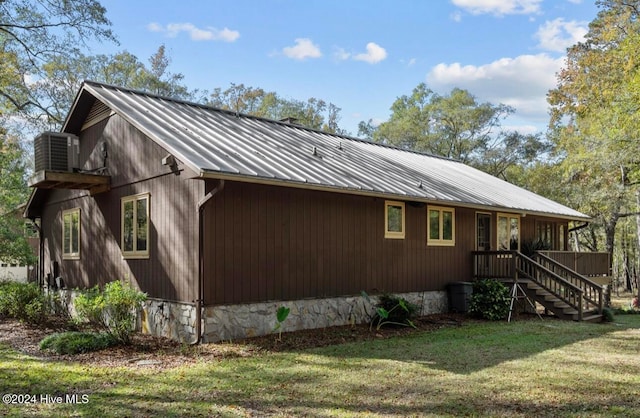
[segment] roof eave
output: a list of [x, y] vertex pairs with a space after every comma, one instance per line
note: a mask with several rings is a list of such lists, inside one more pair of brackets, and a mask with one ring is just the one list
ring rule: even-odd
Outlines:
[[506, 207], [477, 204], [459, 201], [430, 199], [419, 196], [414, 196], [403, 194], [386, 193], [379, 191], [366, 190], [334, 186], [316, 183], [310, 183], [288, 180], [250, 176], [214, 171], [200, 170], [199, 178], [204, 179], [218, 179], [257, 184], [329, 192], [372, 197], [394, 200], [398, 200], [459, 207], [480, 210], [488, 210], [509, 213], [517, 213], [523, 216], [541, 216], [567, 220], [572, 221], [583, 221], [588, 222], [593, 219], [586, 215], [578, 216], [574, 216], [567, 214], [563, 214]]

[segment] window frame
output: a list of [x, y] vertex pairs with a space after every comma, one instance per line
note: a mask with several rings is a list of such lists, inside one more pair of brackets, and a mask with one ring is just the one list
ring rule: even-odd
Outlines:
[[[121, 198], [121, 212], [120, 216], [121, 220], [120, 239], [120, 246], [122, 255], [124, 259], [148, 259], [150, 255], [150, 199], [151, 196], [149, 192], [126, 196]], [[138, 250], [137, 246], [138, 224], [136, 221], [138, 217], [138, 207], [137, 202], [141, 201], [146, 200], [146, 250]], [[132, 224], [132, 239], [133, 250], [125, 250], [125, 205], [130, 202], [133, 202], [133, 210], [132, 219], [134, 220]]]
[[[520, 251], [521, 245], [521, 237], [522, 225], [521, 220], [522, 216], [520, 214], [510, 213], [505, 213], [501, 212], [497, 213], [496, 222], [496, 248], [500, 251]], [[509, 228], [508, 234], [511, 235], [511, 221], [515, 218], [517, 221], [517, 232], [518, 230], [517, 243], [518, 245], [516, 250], [510, 248], [506, 249], [501, 248], [500, 243], [500, 218], [507, 218], [507, 225]], [[511, 243], [511, 239], [509, 242]]]
[[[406, 211], [405, 202], [385, 200], [385, 212], [384, 216], [385, 228], [385, 233], [384, 237], [388, 239], [404, 239], [406, 230]], [[389, 207], [399, 207], [401, 210], [401, 231], [389, 231]]]
[[[61, 216], [62, 220], [61, 235], [62, 239], [61, 242], [62, 260], [79, 260], [81, 256], [81, 209], [77, 207], [61, 211]], [[72, 219], [74, 214], [77, 214], [78, 221], [76, 237], [77, 251], [73, 252], [73, 246], [74, 240]], [[70, 216], [69, 233], [69, 252], [66, 251], [65, 240], [66, 225], [67, 223], [65, 217]]]
[[[456, 238], [456, 229], [455, 225], [456, 223], [455, 208], [451, 207], [437, 206], [428, 205], [427, 210], [427, 246], [455, 246]], [[431, 211], [438, 211], [438, 221], [439, 223], [438, 230], [439, 239], [431, 238]], [[444, 219], [443, 212], [450, 212], [452, 221], [451, 224], [451, 239], [443, 239], [444, 229]]]

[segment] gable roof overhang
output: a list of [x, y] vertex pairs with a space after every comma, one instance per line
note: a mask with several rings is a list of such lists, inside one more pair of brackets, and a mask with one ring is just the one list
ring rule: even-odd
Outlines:
[[296, 125], [250, 116], [107, 85], [86, 81], [77, 96], [61, 131], [78, 134], [95, 100], [100, 101], [182, 162], [202, 178], [218, 178], [239, 181], [379, 197], [409, 201], [444, 204], [480, 209], [539, 215], [571, 220], [588, 221], [591, 217], [454, 160], [396, 148], [346, 136], [330, 134]]

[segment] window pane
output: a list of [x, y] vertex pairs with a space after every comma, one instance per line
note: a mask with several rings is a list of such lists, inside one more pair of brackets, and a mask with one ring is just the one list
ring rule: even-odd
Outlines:
[[63, 217], [63, 254], [71, 254], [71, 218], [70, 214], [64, 214]]
[[147, 218], [147, 199], [136, 200], [136, 251], [146, 251], [147, 249], [148, 220]]
[[134, 210], [133, 201], [128, 201], [123, 204], [123, 235], [122, 239], [123, 251], [134, 251], [133, 240], [133, 222]]
[[508, 250], [510, 246], [509, 243], [509, 239], [508, 220], [506, 217], [500, 216], [498, 218], [498, 246], [500, 251]]
[[402, 207], [398, 206], [388, 205], [387, 210], [387, 214], [388, 218], [387, 223], [389, 232], [402, 232]]
[[510, 249], [513, 250], [518, 250], [519, 248], [519, 223], [518, 218], [510, 218]]
[[440, 239], [440, 211], [436, 210], [429, 210], [429, 238], [436, 240]]
[[443, 220], [443, 235], [442, 239], [445, 240], [452, 240], [453, 238], [453, 213], [449, 211], [444, 211], [442, 212]]
[[79, 212], [74, 212], [70, 214], [71, 220], [71, 252], [75, 254], [79, 254], [79, 228], [80, 230], [79, 221]]

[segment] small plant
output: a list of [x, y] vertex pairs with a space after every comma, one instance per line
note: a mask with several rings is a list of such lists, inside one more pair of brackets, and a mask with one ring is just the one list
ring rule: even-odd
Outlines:
[[281, 340], [282, 329], [282, 325], [283, 323], [287, 318], [290, 312], [290, 308], [283, 306], [281, 306], [277, 309], [276, 314], [276, 318], [277, 322], [275, 328], [274, 326], [273, 332], [278, 331], [278, 340]]
[[0, 285], [0, 315], [17, 319], [24, 322], [33, 323], [40, 323], [45, 317], [47, 312], [46, 299], [39, 287], [34, 283], [2, 282]]
[[469, 313], [482, 318], [490, 320], [500, 320], [506, 318], [509, 312], [511, 299], [509, 290], [505, 285], [498, 281], [489, 279], [483, 279], [473, 283], [473, 291], [469, 303]]
[[532, 257], [536, 252], [541, 251], [550, 250], [552, 247], [550, 243], [545, 240], [541, 238], [536, 238], [529, 240], [523, 241], [520, 249], [521, 253], [528, 257]]
[[130, 337], [134, 330], [136, 315], [136, 311], [142, 307], [142, 303], [146, 300], [146, 294], [135, 289], [129, 284], [124, 284], [118, 280], [106, 284], [103, 292], [97, 286], [84, 292], [77, 296], [74, 302], [77, 314], [76, 321], [81, 322], [89, 322], [94, 328], [104, 330], [115, 338], [119, 343], [130, 344]]
[[42, 350], [51, 350], [58, 354], [75, 354], [95, 351], [107, 348], [116, 344], [117, 342], [112, 335], [107, 333], [77, 332], [74, 331], [70, 332], [56, 333], [46, 337], [40, 342], [39, 347]]
[[603, 317], [602, 318], [603, 322], [613, 322], [614, 320], [614, 312], [612, 309], [608, 308], [604, 308], [602, 312]]
[[[408, 326], [416, 328], [415, 324], [411, 320], [415, 315], [418, 309], [416, 305], [412, 304], [405, 299], [394, 295], [384, 294], [378, 297], [375, 313], [370, 323], [370, 329], [375, 326], [376, 330], [380, 330], [384, 325]], [[362, 291], [361, 293], [370, 303], [371, 300], [366, 292]]]

